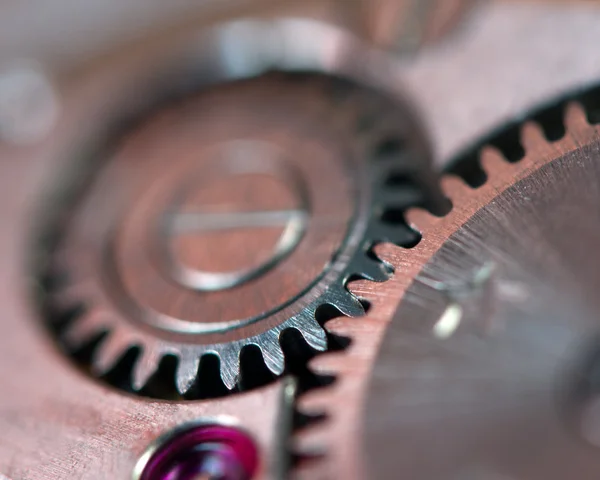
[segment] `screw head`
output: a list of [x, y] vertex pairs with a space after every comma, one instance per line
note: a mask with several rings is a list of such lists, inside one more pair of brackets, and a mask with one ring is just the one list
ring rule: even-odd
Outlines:
[[254, 441], [248, 435], [233, 427], [215, 424], [205, 424], [177, 430], [165, 436], [163, 441], [149, 452], [149, 457], [144, 459], [144, 466], [138, 480], [250, 480], [257, 471], [258, 463], [258, 452]]

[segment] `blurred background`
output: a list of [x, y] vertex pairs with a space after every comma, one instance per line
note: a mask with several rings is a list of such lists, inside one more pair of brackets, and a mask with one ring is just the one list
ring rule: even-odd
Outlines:
[[[151, 69], [182, 44], [190, 43], [200, 29], [236, 18], [308, 17], [330, 22], [352, 32], [371, 46], [388, 48], [399, 67], [392, 80], [412, 99], [429, 126], [437, 161], [444, 162], [475, 136], [516, 115], [524, 108], [578, 86], [584, 85], [600, 75], [600, 62], [596, 61], [595, 47], [600, 41], [600, 7], [596, 1], [520, 0], [471, 1], [467, 0], [308, 0], [301, 2], [290, 0], [176, 0], [167, 3], [132, 0], [128, 2], [107, 1], [37, 0], [22, 2], [10, 0], [0, 5], [0, 140], [0, 160], [8, 153], [15, 156], [14, 145], [38, 145], [61, 123], [74, 118], [75, 104], [90, 113], [94, 106], [92, 91], [96, 91], [101, 103], [109, 102], [109, 91], [142, 66]], [[308, 36], [297, 40], [300, 44], [311, 41]]]

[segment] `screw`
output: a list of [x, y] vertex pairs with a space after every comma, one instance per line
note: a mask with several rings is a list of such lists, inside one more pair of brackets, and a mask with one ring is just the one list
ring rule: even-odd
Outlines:
[[250, 480], [256, 471], [258, 464], [258, 453], [254, 442], [248, 435], [233, 427], [215, 424], [201, 424], [178, 429], [162, 438], [141, 460], [141, 474], [135, 478], [141, 480]]

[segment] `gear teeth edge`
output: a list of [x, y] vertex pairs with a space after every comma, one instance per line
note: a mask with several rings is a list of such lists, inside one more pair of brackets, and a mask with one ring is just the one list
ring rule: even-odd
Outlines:
[[572, 101], [565, 107], [564, 120], [565, 128], [577, 144], [586, 144], [599, 136], [599, 127], [590, 123], [584, 106], [580, 103], [576, 101]]
[[[568, 134], [572, 135], [576, 141], [590, 141], [590, 136], [597, 135], [598, 129], [589, 123], [586, 111], [579, 102], [570, 102], [567, 106], [564, 123]], [[520, 132], [522, 145], [525, 151], [525, 158], [529, 157], [533, 150], [536, 154], [539, 147], [547, 147], [550, 143], [546, 138], [541, 127], [537, 122], [530, 121], [523, 124]], [[479, 162], [486, 174], [497, 175], [500, 169], [509, 169], [513, 166], [497, 148], [487, 144], [480, 150]], [[406, 212], [405, 216], [410, 226], [422, 232], [434, 228], [436, 223], [449, 215], [449, 211], [442, 217], [437, 217], [422, 208], [411, 208]], [[321, 397], [331, 386], [316, 391], [313, 397], [310, 392], [304, 394], [299, 400], [299, 408], [303, 411], [323, 411], [324, 406]], [[328, 360], [321, 360], [331, 354], [316, 357], [310, 363], [310, 369], [328, 371]], [[312, 434], [312, 427], [302, 429], [300, 440], [305, 438], [309, 446], [314, 445], [319, 436]], [[345, 333], [343, 329], [332, 328], [338, 319], [340, 327], [346, 323], [343, 318], [332, 320], [327, 326], [327, 330]], [[394, 256], [389, 251], [382, 253], [375, 249], [377, 256], [383, 260]], [[445, 174], [440, 181], [441, 185], [454, 180], [450, 174]], [[326, 428], [328, 420], [327, 418], [316, 424], [322, 428]], [[460, 188], [472, 189], [460, 177], [456, 177], [463, 184]], [[489, 178], [483, 185], [489, 184]], [[444, 189], [445, 193], [449, 194], [448, 189]], [[515, 163], [522, 163], [522, 159]], [[448, 195], [451, 199], [455, 195]], [[560, 139], [555, 143], [561, 143]]]
[[302, 435], [295, 436], [292, 441], [292, 448], [296, 451], [300, 451], [304, 455], [312, 457], [317, 457], [327, 455], [328, 433], [328, 426], [326, 418], [324, 421], [314, 422], [302, 428]]
[[260, 347], [261, 353], [266, 367], [274, 374], [278, 376], [283, 373], [285, 366], [285, 359], [283, 351], [279, 342], [279, 332], [268, 331], [265, 340]]
[[564, 116], [564, 121], [567, 131], [572, 132], [577, 131], [590, 126], [587, 118], [586, 111], [582, 104], [577, 101], [570, 101], [566, 106]]
[[134, 390], [139, 391], [145, 386], [152, 375], [157, 371], [158, 365], [163, 355], [163, 353], [154, 348], [146, 349], [143, 348], [141, 351], [132, 368], [132, 386]]
[[358, 255], [354, 261], [350, 264], [349, 269], [353, 274], [355, 276], [374, 282], [383, 282], [389, 279], [390, 275], [387, 270], [386, 263], [378, 258], [375, 259], [368, 256], [365, 250], [362, 255]]
[[309, 362], [309, 368], [314, 372], [320, 375], [335, 375], [347, 373], [346, 370], [340, 371], [335, 365], [343, 364], [345, 369], [352, 369], [352, 361], [355, 358], [346, 354], [348, 353], [344, 351], [338, 351], [336, 352], [332, 352], [312, 358]]
[[469, 186], [465, 183], [463, 179], [456, 175], [449, 174], [451, 175], [445, 175], [441, 178], [440, 182], [440, 186], [442, 191], [446, 197], [454, 203], [456, 199], [460, 198], [469, 191], [471, 190]]
[[364, 307], [357, 297], [352, 294], [345, 286], [330, 286], [327, 302], [334, 306], [344, 315], [348, 317], [359, 317], [364, 315], [365, 311]]
[[93, 359], [91, 368], [94, 375], [99, 377], [109, 372], [114, 367], [130, 348], [136, 347], [138, 344], [126, 335], [118, 335], [113, 331], [109, 331], [109, 333], [95, 350], [93, 355]]
[[[324, 396], [329, 396], [335, 392], [334, 384], [307, 391], [298, 397], [296, 405], [296, 409], [300, 412], [308, 416], [316, 416], [320, 418], [309, 425], [315, 424], [319, 425], [327, 422], [330, 414], [328, 411], [328, 406]], [[303, 433], [309, 427], [307, 426], [301, 428]]]
[[220, 366], [219, 365], [220, 377], [228, 390], [233, 390], [239, 381], [240, 377], [240, 354], [242, 346], [239, 341], [235, 343], [221, 345], [221, 348], [215, 352], [219, 358]]
[[90, 283], [75, 283], [67, 286], [62, 286], [53, 297], [52, 303], [54, 307], [60, 310], [67, 310], [80, 303], [82, 298], [85, 299], [91, 297], [90, 292]]
[[201, 357], [197, 353], [192, 350], [187, 350], [178, 354], [178, 363], [175, 374], [175, 385], [178, 392], [183, 395], [189, 391], [198, 378], [198, 373]]
[[293, 322], [289, 322], [289, 327], [296, 328], [301, 334], [307, 343], [314, 349], [318, 351], [326, 351], [328, 343], [325, 330], [320, 326], [315, 317], [315, 310], [311, 309], [312, 310], [305, 311], [292, 318]]
[[414, 207], [407, 210], [405, 214], [406, 221], [411, 228], [421, 233], [425, 230], [432, 228], [440, 219], [423, 208], [418, 207]]
[[490, 145], [486, 145], [481, 149], [480, 156], [480, 164], [484, 171], [488, 177], [496, 174], [498, 171], [506, 168], [510, 165], [499, 149]]
[[110, 331], [108, 319], [105, 313], [96, 309], [92, 309], [83, 313], [73, 320], [66, 328], [61, 337], [63, 342], [70, 348], [79, 348], [86, 342], [90, 340], [95, 336], [104, 331]]
[[520, 141], [527, 155], [538, 150], [540, 146], [545, 146], [548, 142], [541, 126], [539, 123], [533, 120], [527, 120], [522, 126], [520, 130]]

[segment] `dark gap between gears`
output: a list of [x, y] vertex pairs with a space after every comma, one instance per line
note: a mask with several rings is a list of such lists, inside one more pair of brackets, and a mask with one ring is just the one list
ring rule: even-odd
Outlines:
[[134, 391], [132, 387], [132, 370], [135, 363], [141, 352], [141, 348], [134, 346], [126, 350], [126, 351], [118, 360], [114, 366], [107, 372], [101, 378], [120, 389], [133, 393]]
[[387, 208], [382, 213], [380, 218], [383, 222], [396, 227], [404, 227], [410, 234], [408, 238], [397, 243], [404, 248], [413, 248], [420, 243], [422, 237], [420, 233], [409, 226], [406, 221], [405, 216], [406, 208]]
[[335, 381], [335, 377], [330, 375], [318, 375], [308, 368], [308, 362], [318, 353], [311, 349], [304, 339], [299, 331], [295, 329], [290, 329], [283, 332], [280, 337], [280, 342], [285, 358], [285, 372], [295, 376], [298, 380], [298, 395], [310, 390], [330, 385]]
[[414, 181], [411, 175], [404, 171], [398, 171], [392, 170], [388, 175], [384, 183], [385, 187], [400, 188], [404, 188], [417, 189], [414, 183]]
[[404, 142], [396, 137], [386, 137], [380, 141], [374, 149], [374, 160], [379, 161], [391, 160], [399, 155], [404, 151], [405, 147]]
[[429, 211], [438, 217], [442, 217], [446, 215], [451, 211], [453, 207], [452, 203], [450, 199], [446, 197], [444, 197], [443, 201], [443, 205], [441, 205], [439, 210], [434, 211], [430, 209], [427, 210]]
[[[184, 398], [191, 400], [201, 400], [222, 397], [231, 392], [225, 385], [222, 380], [220, 374], [220, 362], [218, 357], [213, 354], [206, 354], [201, 357], [198, 371], [197, 380], [191, 387], [189, 391], [185, 394]], [[238, 386], [232, 391], [239, 391]]]
[[404, 242], [400, 245], [404, 248], [409, 249], [416, 247], [420, 242], [422, 238], [422, 235], [418, 232], [414, 230], [411, 229], [412, 232], [414, 232], [414, 240], [413, 240], [409, 242]]
[[488, 178], [486, 173], [483, 169], [480, 162], [480, 147], [479, 145], [463, 155], [464, 156], [448, 171], [464, 179], [467, 184], [474, 188], [478, 188], [486, 183]]
[[48, 326], [53, 332], [60, 334], [75, 321], [85, 313], [86, 309], [85, 305], [83, 303], [79, 303], [61, 312], [59, 312], [49, 307], [46, 313], [50, 319]]
[[388, 225], [397, 230], [394, 234], [387, 233], [378, 241], [388, 241], [405, 248], [413, 248], [418, 245], [422, 238], [421, 234], [407, 224], [405, 217], [406, 208], [392, 208], [394, 207], [385, 209], [379, 214], [381, 222]]
[[597, 87], [587, 92], [579, 95], [575, 99], [581, 102], [584, 107], [586, 111], [586, 115], [587, 119], [590, 124], [596, 124], [600, 123], [600, 87]]
[[505, 131], [499, 134], [497, 138], [490, 142], [491, 145], [499, 149], [507, 160], [511, 163], [515, 163], [522, 159], [525, 155], [525, 151], [521, 143], [521, 130], [520, 125], [512, 125]]
[[313, 451], [304, 453], [292, 452], [291, 457], [291, 465], [295, 468], [301, 468], [305, 465], [309, 465], [315, 462], [319, 462], [326, 457], [326, 452], [320, 451]]
[[399, 225], [407, 227], [405, 228], [410, 228], [406, 222], [404, 216], [406, 209], [404, 208], [397, 208], [391, 207], [393, 208], [386, 208], [382, 213], [380, 217], [383, 222], [394, 225]]
[[379, 119], [376, 112], [365, 113], [359, 116], [357, 121], [356, 128], [359, 134], [367, 132], [375, 128], [375, 127]]
[[564, 109], [562, 105], [558, 105], [544, 110], [533, 116], [532, 120], [537, 122], [542, 128], [546, 139], [551, 142], [557, 141], [564, 137], [566, 133], [566, 128], [564, 122]]
[[142, 395], [152, 398], [174, 400], [182, 399], [174, 382], [178, 360], [176, 356], [171, 354], [166, 354], [160, 361], [157, 369], [155, 373], [151, 375], [147, 382], [139, 392]]
[[[499, 149], [509, 161], [517, 161], [523, 158], [524, 150], [520, 142], [520, 132], [521, 118], [517, 118], [501, 127], [490, 135], [465, 150], [449, 162], [449, 166], [446, 171], [460, 176], [471, 186], [476, 188], [482, 185], [487, 181], [487, 177], [480, 163], [480, 150], [486, 145], [492, 145]], [[547, 140], [552, 142], [561, 139], [566, 133], [566, 128], [564, 117], [568, 103], [572, 101], [578, 102], [583, 106], [587, 120], [591, 124], [600, 124], [600, 87], [596, 87], [583, 93], [575, 92], [567, 95], [558, 101], [553, 102], [535, 111], [527, 117], [536, 122], [540, 125]]]
[[243, 348], [240, 355], [240, 376], [239, 389], [243, 391], [264, 386], [276, 379], [276, 375], [269, 370], [265, 364], [260, 348], [255, 345], [248, 345]]
[[57, 290], [66, 285], [69, 277], [67, 273], [63, 271], [45, 271], [39, 276], [38, 281], [40, 287], [44, 293], [50, 291]]
[[305, 467], [321, 461], [326, 457], [326, 452], [322, 451], [312, 451], [310, 452], [292, 452], [290, 455], [290, 462], [293, 469], [301, 469]]
[[379, 258], [375, 252], [376, 244], [371, 244], [365, 251], [365, 255], [370, 259], [374, 261], [380, 262], [383, 267], [388, 275], [394, 275], [395, 269], [393, 265]]
[[370, 302], [367, 300], [362, 298], [358, 298], [359, 301], [363, 307], [365, 314], [366, 314], [370, 311], [371, 307], [371, 302]]
[[[315, 318], [323, 328], [327, 322], [336, 318], [345, 317], [345, 315], [338, 310], [335, 306], [328, 304], [324, 304], [319, 307], [315, 313]], [[346, 349], [351, 343], [351, 339], [343, 336], [334, 334], [326, 331], [328, 342], [328, 351], [337, 351]], [[366, 315], [371, 306], [369, 302], [365, 300], [359, 299], [359, 301], [363, 307]]]
[[324, 413], [308, 413], [298, 410], [294, 410], [293, 415], [292, 423], [294, 429], [301, 429], [314, 424], [322, 421], [326, 419], [327, 415]]
[[74, 349], [65, 348], [74, 359], [84, 368], [89, 368], [94, 354], [97, 349], [107, 336], [108, 335], [108, 331], [102, 331], [95, 335], [79, 347]]

